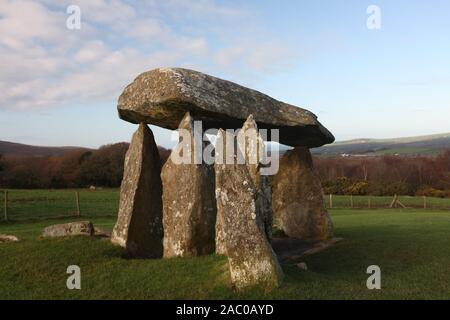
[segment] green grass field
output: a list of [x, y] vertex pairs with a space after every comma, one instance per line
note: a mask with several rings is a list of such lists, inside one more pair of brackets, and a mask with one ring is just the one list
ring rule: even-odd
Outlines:
[[[237, 294], [231, 289], [226, 258], [218, 256], [156, 260], [126, 260], [121, 257], [122, 249], [112, 246], [106, 239], [81, 237], [58, 239], [40, 239], [39, 235], [46, 225], [77, 220], [74, 218], [41, 219], [0, 223], [0, 233], [14, 234], [22, 240], [16, 243], [0, 244], [0, 299], [228, 299], [241, 298], [286, 299], [450, 299], [450, 210], [396, 209], [373, 209], [369, 210], [331, 209], [331, 213], [335, 226], [335, 235], [345, 239], [326, 251], [282, 264], [286, 276], [283, 286], [268, 294], [255, 290]], [[84, 214], [99, 228], [113, 228], [117, 203], [117, 190], [83, 191], [79, 197], [86, 200]], [[82, 275], [82, 290], [68, 290], [66, 286], [66, 267], [74, 264], [80, 266]], [[374, 264], [381, 267], [382, 290], [370, 290], [366, 289], [367, 267]], [[41, 199], [48, 196], [48, 190], [35, 193], [36, 201], [52, 201]], [[22, 219], [31, 214], [36, 207], [31, 205], [22, 211]], [[309, 270], [303, 271], [295, 266], [300, 261], [306, 262]], [[104, 200], [94, 200], [96, 193]], [[87, 199], [90, 195], [92, 205], [90, 209]], [[68, 196], [68, 203], [73, 203]]]
[[[14, 189], [8, 191], [8, 205], [9, 219], [13, 221], [27, 221], [74, 216], [77, 211], [75, 192], [79, 192], [80, 205], [82, 216], [90, 218], [107, 217], [115, 217], [118, 210], [119, 196], [119, 189], [106, 189], [91, 191], [86, 189], [40, 190], [18, 190]], [[353, 200], [353, 209], [368, 209], [369, 205], [369, 196], [353, 196], [351, 201], [351, 196], [336, 195], [332, 195], [333, 208], [350, 208]], [[426, 200], [428, 209], [445, 210], [450, 210], [450, 198], [434, 198], [428, 197]], [[409, 208], [423, 208], [425, 200], [421, 197], [399, 196], [400, 201]], [[371, 208], [387, 208], [394, 197], [383, 196], [385, 197], [370, 197], [370, 204]], [[3, 210], [4, 204], [4, 197], [2, 192], [0, 192], [0, 210]], [[325, 203], [329, 208], [330, 202], [328, 194], [324, 198]], [[0, 224], [2, 219], [0, 215]]]
[[[119, 189], [107, 189], [91, 191], [86, 189], [40, 190], [20, 190], [14, 189], [8, 191], [8, 205], [9, 219], [15, 221], [35, 220], [73, 216], [77, 211], [75, 191], [79, 192], [80, 205], [81, 213], [87, 217], [115, 217], [117, 213], [119, 200]], [[3, 211], [4, 203], [4, 196], [0, 193], [1, 197], [0, 201], [0, 205]]]

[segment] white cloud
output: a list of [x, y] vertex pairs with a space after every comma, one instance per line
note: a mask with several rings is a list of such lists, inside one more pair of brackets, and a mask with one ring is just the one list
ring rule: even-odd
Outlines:
[[76, 62], [83, 63], [90, 63], [103, 58], [107, 55], [109, 51], [105, 44], [101, 41], [97, 40], [93, 40], [88, 42], [75, 53], [74, 58]]
[[214, 57], [216, 63], [224, 67], [233, 68], [233, 67], [238, 68], [244, 66], [248, 68], [253, 69], [259, 72], [272, 72], [283, 68], [289, 65], [293, 56], [289, 49], [282, 43], [274, 41], [270, 42], [262, 42], [254, 41], [250, 42], [234, 44], [231, 46], [223, 48], [217, 51]]
[[61, 13], [48, 10], [45, 6], [37, 2], [19, 0], [15, 1], [8, 0], [0, 2], [0, 13], [1, 17], [0, 24], [1, 42], [6, 45], [10, 45], [12, 49], [20, 49], [22, 44], [29, 44], [32, 40], [37, 39], [47, 42], [53, 42], [62, 38], [63, 33], [58, 24], [65, 22], [65, 16]]
[[[242, 19], [250, 14], [244, 10], [208, 0], [192, 1], [175, 0], [138, 2], [134, 3], [124, 0], [74, 0], [68, 1], [46, 0], [35, 1], [27, 0], [1, 0], [0, 5], [0, 102], [0, 109], [27, 110], [39, 110], [55, 106], [115, 100], [126, 85], [142, 72], [160, 66], [188, 65], [207, 72], [221, 70], [227, 73], [245, 70], [249, 72], [273, 72], [288, 59], [289, 51], [281, 42], [268, 40], [256, 41], [250, 33], [254, 31], [255, 25], [250, 28], [251, 32], [245, 32], [245, 26], [251, 22]], [[67, 18], [66, 9], [69, 4], [75, 4], [81, 7], [81, 30], [68, 30], [65, 23]], [[222, 35], [231, 32], [232, 36], [225, 40]], [[239, 29], [240, 33], [235, 33], [234, 29]]]
[[[162, 5], [171, 15], [177, 19], [184, 19], [188, 18], [212, 20], [233, 19], [240, 19], [246, 17], [249, 13], [242, 9], [243, 4], [240, 4], [240, 7], [235, 7], [227, 6], [211, 0], [198, 0], [194, 1], [184, 0], [165, 0]], [[150, 2], [160, 4], [162, 3], [155, 0]], [[152, 7], [155, 8], [155, 5]]]

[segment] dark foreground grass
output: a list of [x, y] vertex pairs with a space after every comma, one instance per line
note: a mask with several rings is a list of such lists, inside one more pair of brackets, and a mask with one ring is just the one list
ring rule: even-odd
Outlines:
[[[14, 234], [22, 238], [19, 243], [0, 244], [0, 299], [202, 299], [266, 298], [271, 299], [450, 299], [450, 212], [444, 211], [398, 210], [332, 210], [336, 235], [345, 239], [327, 251], [282, 265], [286, 276], [283, 286], [270, 293], [255, 290], [237, 294], [231, 289], [226, 259], [218, 256], [160, 260], [126, 260], [121, 257], [121, 249], [113, 246], [105, 239], [79, 237], [68, 239], [39, 239], [39, 233], [46, 225], [53, 224], [54, 220], [29, 223], [0, 224], [0, 233]], [[82, 290], [68, 290], [66, 286], [66, 267], [73, 264], [80, 265], [82, 274]], [[366, 289], [367, 267], [374, 264], [381, 267], [382, 290], [370, 290]], [[94, 223], [100, 227], [112, 227], [114, 218], [93, 218]], [[308, 271], [302, 271], [294, 265], [300, 261], [307, 262]]]

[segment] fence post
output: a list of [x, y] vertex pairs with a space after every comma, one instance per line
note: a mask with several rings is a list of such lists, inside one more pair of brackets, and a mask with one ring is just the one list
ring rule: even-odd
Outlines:
[[371, 206], [371, 197], [369, 194], [368, 199], [368, 207], [370, 210]]
[[350, 203], [352, 209], [354, 205], [353, 204], [353, 195], [350, 195]]
[[8, 212], [8, 191], [6, 190], [4, 190], [4, 219], [5, 221], [9, 221]]
[[423, 196], [423, 205], [424, 209], [427, 209], [427, 200], [426, 196]]
[[77, 216], [81, 216], [80, 205], [79, 197], [79, 193], [77, 190], [75, 194], [76, 196], [76, 200], [77, 212]]
[[393, 207], [398, 208], [396, 207], [400, 206], [405, 209], [406, 209], [406, 207], [398, 198], [397, 194], [394, 194], [394, 197], [390, 205], [390, 208], [395, 208]]
[[329, 197], [329, 204], [330, 208], [333, 208], [333, 204], [332, 195], [330, 192]]
[[389, 206], [390, 208], [394, 208], [392, 207], [396, 206], [397, 202], [397, 194], [394, 194], [394, 197], [392, 201]]

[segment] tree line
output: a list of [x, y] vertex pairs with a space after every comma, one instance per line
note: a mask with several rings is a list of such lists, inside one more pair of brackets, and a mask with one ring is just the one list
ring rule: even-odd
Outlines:
[[[381, 195], [422, 195], [442, 197], [450, 197], [450, 149], [436, 156], [401, 157], [397, 156], [355, 157], [332, 157], [314, 156], [314, 163], [326, 194]], [[103, 146], [97, 150], [78, 150], [67, 153], [61, 156], [37, 157], [24, 157], [0, 156], [0, 187], [5, 188], [77, 188], [94, 186], [109, 187], [119, 187], [122, 179], [125, 154], [129, 147], [129, 143], [118, 143]], [[162, 165], [170, 154], [170, 150], [158, 146]]]
[[322, 182], [325, 193], [363, 195], [422, 195], [440, 197], [450, 197], [450, 148], [436, 156], [417, 156], [413, 157], [391, 156], [356, 157], [314, 157], [314, 163]]
[[[129, 147], [129, 143], [117, 143], [100, 147], [98, 150], [78, 150], [67, 153], [61, 156], [37, 157], [26, 157], [0, 156], [0, 187], [7, 188], [72, 188], [96, 186], [107, 187], [116, 187], [120, 186], [123, 174], [125, 154]], [[169, 154], [168, 150], [162, 147], [158, 147], [162, 163], [166, 160]]]

